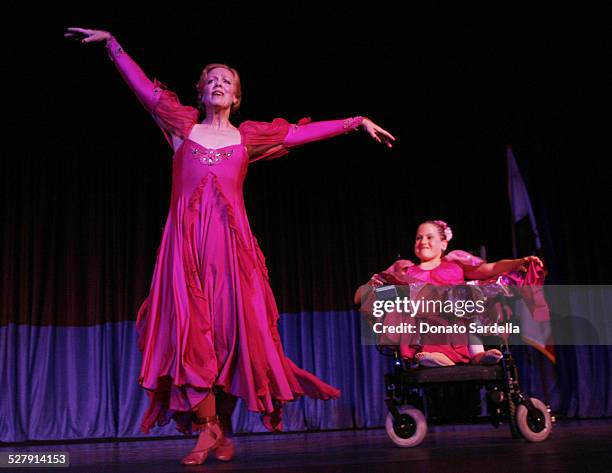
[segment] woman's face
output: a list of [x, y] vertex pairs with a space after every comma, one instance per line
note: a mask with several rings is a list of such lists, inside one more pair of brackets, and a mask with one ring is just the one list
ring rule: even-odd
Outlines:
[[235, 94], [236, 90], [236, 79], [230, 70], [223, 68], [214, 68], [208, 72], [202, 95], [202, 101], [205, 106], [220, 109], [230, 108], [233, 104], [237, 103], [237, 98]]
[[447, 247], [448, 243], [446, 240], [441, 239], [438, 228], [432, 224], [427, 223], [419, 226], [417, 230], [415, 245], [414, 250], [417, 257], [423, 262], [435, 259], [440, 258]]

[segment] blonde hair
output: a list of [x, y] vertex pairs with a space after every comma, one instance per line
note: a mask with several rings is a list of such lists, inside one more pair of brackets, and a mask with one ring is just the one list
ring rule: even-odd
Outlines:
[[205, 109], [202, 103], [203, 90], [205, 88], [210, 71], [216, 68], [222, 68], [231, 72], [235, 78], [234, 89], [237, 102], [232, 104], [231, 109], [231, 113], [238, 111], [240, 107], [242, 99], [241, 83], [240, 76], [237, 70], [225, 64], [213, 63], [205, 66], [201, 73], [200, 78], [196, 86], [198, 103], [197, 104], [198, 108], [203, 115], [205, 113]]

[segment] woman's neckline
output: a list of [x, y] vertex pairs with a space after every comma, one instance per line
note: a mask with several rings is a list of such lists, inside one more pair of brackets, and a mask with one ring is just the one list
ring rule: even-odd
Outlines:
[[202, 122], [198, 123], [196, 122], [194, 125], [202, 126], [213, 129], [221, 131], [239, 131], [239, 128], [234, 126], [235, 125], [231, 125], [231, 127], [217, 127], [212, 124]]
[[236, 128], [240, 136], [240, 142], [232, 144], [219, 147], [209, 147], [202, 144], [196, 141], [190, 137], [194, 129], [195, 125], [201, 125], [196, 122], [190, 128], [184, 141], [189, 141], [194, 144], [208, 151], [217, 151], [228, 148], [235, 147], [243, 145], [243, 136], [241, 132], [240, 133], [240, 128]]
[[232, 144], [214, 148], [208, 147], [190, 138], [187, 138], [183, 141], [188, 141], [195, 145], [208, 151], [217, 151], [222, 150], [228, 148], [242, 146], [242, 138], [240, 143]]

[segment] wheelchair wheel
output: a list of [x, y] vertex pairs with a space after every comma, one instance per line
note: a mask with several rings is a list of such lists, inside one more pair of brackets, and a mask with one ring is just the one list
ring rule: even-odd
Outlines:
[[396, 421], [390, 412], [387, 416], [385, 425], [387, 433], [393, 442], [400, 447], [413, 447], [419, 445], [424, 439], [427, 433], [427, 422], [425, 416], [420, 410], [409, 405], [405, 405], [398, 408], [400, 415], [399, 419]]
[[529, 415], [528, 409], [523, 404], [519, 405], [516, 411], [516, 422], [518, 430], [525, 439], [530, 442], [541, 442], [547, 439], [551, 432], [552, 428], [552, 419], [547, 407], [543, 402], [536, 398], [530, 398], [535, 408], [543, 415], [544, 421], [543, 423], [539, 423]]

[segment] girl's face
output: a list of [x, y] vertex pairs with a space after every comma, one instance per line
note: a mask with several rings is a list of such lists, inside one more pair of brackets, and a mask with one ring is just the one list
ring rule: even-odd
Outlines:
[[236, 79], [230, 70], [223, 68], [214, 68], [208, 73], [202, 96], [202, 100], [206, 106], [212, 106], [216, 108], [229, 108], [237, 102], [235, 85]]
[[432, 224], [427, 223], [419, 226], [417, 230], [416, 239], [414, 249], [416, 256], [423, 262], [441, 258], [442, 254], [446, 250], [448, 243], [447, 241], [442, 239], [436, 226]]

